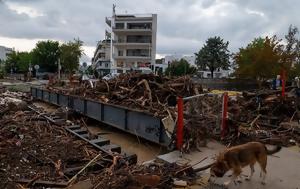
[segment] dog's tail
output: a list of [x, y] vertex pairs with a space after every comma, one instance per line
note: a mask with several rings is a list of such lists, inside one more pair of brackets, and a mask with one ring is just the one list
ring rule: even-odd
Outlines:
[[280, 151], [282, 147], [277, 145], [275, 148], [271, 149], [270, 150], [266, 148], [266, 145], [265, 147], [267, 154], [267, 155], [271, 155]]

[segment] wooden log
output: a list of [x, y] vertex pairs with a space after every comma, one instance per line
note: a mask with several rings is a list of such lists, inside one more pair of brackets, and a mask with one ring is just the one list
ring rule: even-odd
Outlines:
[[[64, 188], [68, 186], [68, 183], [66, 182], [59, 182], [49, 181], [37, 180], [34, 182], [34, 186], [40, 186], [49, 187], [53, 187]], [[14, 180], [14, 182], [19, 183], [26, 184], [31, 182], [33, 180], [31, 179], [17, 179], [19, 180]]]

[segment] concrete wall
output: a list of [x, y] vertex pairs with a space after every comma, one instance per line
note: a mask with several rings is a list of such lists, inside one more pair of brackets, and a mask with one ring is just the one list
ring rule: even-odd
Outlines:
[[248, 90], [257, 89], [258, 87], [257, 82], [254, 80], [228, 79], [204, 79], [194, 78], [193, 80], [197, 83], [201, 84], [204, 88], [216, 89], [229, 90], [240, 90], [240, 91], [244, 90]]

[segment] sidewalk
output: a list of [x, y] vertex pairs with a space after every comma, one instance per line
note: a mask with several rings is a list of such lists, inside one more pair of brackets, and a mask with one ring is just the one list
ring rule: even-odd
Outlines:
[[[300, 149], [295, 147], [290, 148], [284, 148], [273, 156], [268, 156], [268, 159], [266, 185], [261, 185], [260, 170], [258, 164], [255, 165], [255, 172], [253, 177], [251, 181], [242, 180], [244, 181], [242, 183], [238, 184], [231, 183], [229, 186], [230, 189], [300, 189]], [[201, 149], [202, 152], [194, 152], [190, 154], [185, 154], [181, 159], [179, 151], [174, 151], [164, 155], [158, 156], [158, 159], [170, 162], [185, 163], [189, 163], [192, 165], [198, 162], [204, 158], [209, 157], [204, 161], [193, 168], [201, 167], [208, 164], [214, 160], [212, 158], [225, 148], [224, 146], [216, 142], [209, 142], [207, 147]], [[200, 188], [209, 188], [220, 189], [223, 187], [217, 185], [213, 186], [208, 183], [202, 183]], [[228, 172], [223, 178], [216, 180], [216, 183], [221, 184], [231, 178], [227, 176], [232, 172]], [[242, 172], [243, 178], [250, 173], [250, 167], [245, 167]], [[209, 169], [201, 173], [202, 177], [209, 178]], [[199, 188], [199, 184], [198, 186], [194, 186], [191, 188]]]

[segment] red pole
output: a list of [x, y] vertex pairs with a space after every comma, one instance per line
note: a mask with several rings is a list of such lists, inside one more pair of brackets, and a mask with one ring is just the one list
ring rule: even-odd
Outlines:
[[228, 128], [227, 123], [227, 119], [228, 103], [228, 94], [226, 91], [223, 95], [222, 111], [222, 118], [221, 133], [221, 139], [223, 139], [227, 133], [226, 133]]
[[282, 81], [282, 92], [281, 96], [284, 97], [285, 95], [285, 83], [286, 77], [285, 79], [286, 75], [285, 70], [282, 70], [282, 75], [281, 73], [282, 77], [281, 75]]
[[178, 150], [180, 150], [182, 148], [183, 140], [183, 98], [181, 97], [180, 96], [177, 100], [178, 115], [177, 126], [177, 131], [176, 135], [177, 137], [177, 141], [176, 145]]

